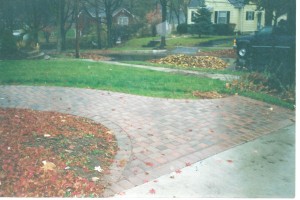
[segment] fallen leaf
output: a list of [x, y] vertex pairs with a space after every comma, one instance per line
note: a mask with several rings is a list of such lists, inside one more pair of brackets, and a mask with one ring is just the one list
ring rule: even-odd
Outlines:
[[150, 162], [145, 162], [146, 165], [152, 167], [154, 166], [154, 164]]
[[178, 174], [180, 174], [182, 171], [179, 169], [178, 168], [175, 172]]
[[45, 165], [41, 168], [45, 171], [47, 171], [51, 170], [51, 171], [55, 170], [56, 166], [54, 163], [45, 161], [43, 161], [41, 162]]
[[123, 159], [120, 161], [119, 162], [118, 167], [123, 167], [127, 164], [127, 160]]
[[100, 172], [102, 172], [104, 170], [100, 167], [102, 166], [95, 166], [94, 170]]
[[230, 83], [226, 83], [226, 88], [229, 89], [230, 87]]
[[51, 137], [51, 135], [49, 134], [44, 134], [44, 137], [49, 138], [47, 137]]
[[95, 182], [99, 181], [101, 179], [97, 177], [92, 177], [92, 181]]
[[157, 192], [152, 188], [153, 189], [149, 190], [150, 195], [151, 194], [155, 194]]

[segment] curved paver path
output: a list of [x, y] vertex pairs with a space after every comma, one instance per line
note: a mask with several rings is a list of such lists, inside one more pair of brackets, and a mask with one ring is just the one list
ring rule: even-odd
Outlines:
[[154, 180], [160, 176], [169, 173], [173, 170], [179, 169], [225, 150], [281, 128], [291, 125], [295, 120], [295, 112], [275, 106], [270, 109], [271, 105], [247, 98], [238, 96], [234, 96], [221, 99], [209, 100], [176, 100], [157, 98], [152, 98], [98, 90], [54, 87], [8, 86], [0, 86], [0, 107], [27, 108], [45, 111], [56, 111], [89, 118], [101, 123], [111, 129], [116, 135], [120, 149], [116, 157], [116, 161], [112, 167], [112, 174], [108, 177], [112, 184], [107, 190], [106, 196], [117, 193], [148, 181]]

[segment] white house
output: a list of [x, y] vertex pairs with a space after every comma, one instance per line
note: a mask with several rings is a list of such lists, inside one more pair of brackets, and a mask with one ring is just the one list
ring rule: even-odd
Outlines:
[[[265, 18], [265, 11], [258, 11], [256, 5], [250, 2], [250, 4], [245, 4], [243, 0], [205, 0], [205, 4], [212, 13], [211, 17], [212, 23], [217, 24], [235, 24], [235, 32], [246, 33], [253, 32], [264, 26]], [[199, 9], [201, 4], [201, 0], [192, 0], [188, 8], [188, 21], [187, 19], [188, 24], [193, 24], [193, 16], [195, 12]]]

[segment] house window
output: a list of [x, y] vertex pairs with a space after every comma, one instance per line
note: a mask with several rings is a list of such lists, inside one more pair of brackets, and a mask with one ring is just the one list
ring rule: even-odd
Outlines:
[[118, 25], [128, 25], [129, 23], [129, 18], [125, 16], [120, 16], [118, 19]]
[[246, 14], [246, 19], [247, 21], [254, 20], [254, 11], [247, 11]]
[[215, 23], [218, 24], [228, 24], [230, 21], [230, 11], [215, 11]]

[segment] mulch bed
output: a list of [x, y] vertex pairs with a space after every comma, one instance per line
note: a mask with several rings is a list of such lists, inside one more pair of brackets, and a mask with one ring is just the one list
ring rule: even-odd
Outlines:
[[0, 197], [101, 197], [107, 183], [101, 179], [105, 174], [109, 174], [109, 167], [114, 161], [114, 157], [118, 149], [116, 139], [111, 131], [102, 125], [87, 119], [53, 112], [43, 112], [21, 109], [4, 109], [0, 108]]

